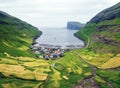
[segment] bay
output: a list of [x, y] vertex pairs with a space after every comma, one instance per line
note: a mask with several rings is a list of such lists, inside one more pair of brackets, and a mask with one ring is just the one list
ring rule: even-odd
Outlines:
[[73, 34], [79, 30], [71, 30], [64, 28], [40, 28], [41, 32], [42, 30], [42, 35], [35, 41], [39, 44], [43, 44], [54, 45], [59, 45], [63, 47], [71, 45], [75, 46], [79, 46], [78, 45], [81, 47], [85, 46], [84, 45], [84, 42], [81, 40], [75, 37]]

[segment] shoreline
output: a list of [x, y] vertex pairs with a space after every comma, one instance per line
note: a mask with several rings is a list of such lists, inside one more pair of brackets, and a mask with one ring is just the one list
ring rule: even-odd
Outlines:
[[61, 45], [57, 44], [59, 45], [55, 44], [41, 44], [35, 41], [42, 35], [42, 31], [39, 31], [39, 34], [34, 37], [33, 36], [33, 41], [31, 47], [32, 48], [42, 47], [43, 48], [53, 48], [57, 49], [55, 48], [68, 49], [80, 49], [85, 48], [86, 45], [84, 40], [79, 37], [74, 33], [73, 32], [73, 36], [83, 41], [84, 43], [84, 45], [77, 44], [73, 44]]
[[77, 38], [83, 41], [84, 43], [84, 47], [81, 48], [85, 48], [86, 47], [86, 43], [85, 40], [84, 40], [80, 37], [75, 34], [77, 33], [72, 34]]
[[77, 44], [79, 45], [63, 45], [65, 46], [59, 45], [47, 44], [41, 44], [37, 43], [37, 44], [32, 45], [32, 48], [41, 48], [39, 47], [46, 48], [53, 48], [57, 49], [55, 48], [68, 49], [78, 49], [86, 47], [82, 45]]
[[36, 39], [37, 39], [42, 35], [42, 31], [39, 31], [39, 34], [33, 37], [32, 41], [32, 45], [31, 46], [35, 45], [36, 43], [37, 45]]

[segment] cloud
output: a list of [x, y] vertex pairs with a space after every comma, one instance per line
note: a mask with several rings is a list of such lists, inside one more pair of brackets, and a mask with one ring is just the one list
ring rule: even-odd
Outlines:
[[2, 10], [25, 21], [39, 27], [40, 26], [52, 26], [50, 27], [57, 26], [66, 26], [66, 22], [71, 20], [74, 21], [79, 21], [84, 23], [88, 21], [99, 12], [106, 8], [107, 8], [119, 2], [119, 0], [0, 0], [0, 6], [1, 10]]

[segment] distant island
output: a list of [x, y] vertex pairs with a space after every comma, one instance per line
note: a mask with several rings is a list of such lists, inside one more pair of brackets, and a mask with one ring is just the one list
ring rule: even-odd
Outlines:
[[67, 29], [76, 30], [78, 30], [84, 27], [86, 25], [76, 21], [69, 21], [67, 24]]

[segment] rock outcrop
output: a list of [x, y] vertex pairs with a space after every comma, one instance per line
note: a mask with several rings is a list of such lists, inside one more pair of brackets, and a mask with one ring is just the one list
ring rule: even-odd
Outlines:
[[67, 25], [67, 29], [78, 30], [84, 27], [85, 25], [86, 24], [82, 24], [78, 22], [72, 21], [70, 22], [68, 22]]

